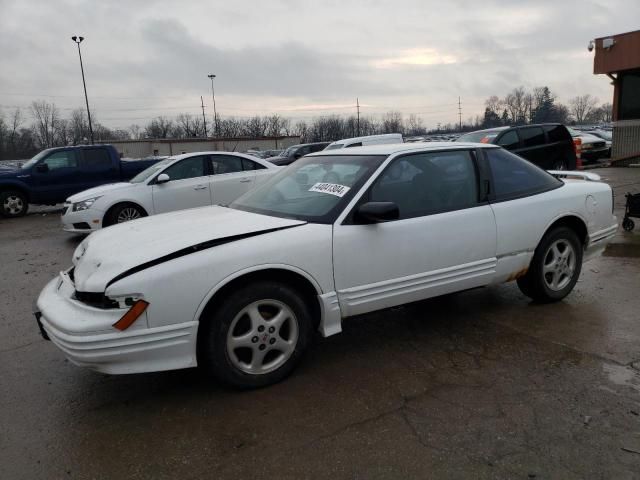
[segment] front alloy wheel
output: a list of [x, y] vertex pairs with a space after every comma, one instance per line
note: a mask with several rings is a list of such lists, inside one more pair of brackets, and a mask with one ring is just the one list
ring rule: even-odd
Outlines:
[[13, 218], [23, 216], [27, 213], [28, 207], [28, 203], [26, 198], [22, 193], [15, 191], [9, 191], [0, 194], [0, 200], [2, 209], [1, 212], [5, 217]]
[[198, 365], [223, 382], [241, 388], [254, 388], [266, 386], [280, 381], [290, 374], [300, 360], [312, 337], [313, 321], [306, 301], [297, 290], [284, 283], [261, 280], [230, 290], [215, 297], [201, 318], [198, 336]]
[[227, 353], [233, 366], [242, 371], [249, 374], [262, 374], [274, 371], [286, 363], [293, 353], [298, 339], [298, 321], [292, 310], [284, 303], [271, 299], [265, 299], [250, 304], [241, 310], [232, 321], [227, 336]]

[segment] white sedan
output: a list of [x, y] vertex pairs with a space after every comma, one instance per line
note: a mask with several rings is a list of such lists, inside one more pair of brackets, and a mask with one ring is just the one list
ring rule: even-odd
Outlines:
[[77, 233], [87, 233], [111, 225], [155, 214], [197, 207], [230, 203], [253, 187], [260, 184], [281, 168], [261, 159], [245, 154], [230, 152], [198, 152], [169, 157], [153, 165], [136, 176], [128, 182], [104, 185], [81, 192], [68, 198], [64, 206], [62, 218], [63, 229], [68, 232]]
[[317, 330], [325, 337], [340, 332], [342, 322], [348, 317], [471, 288], [515, 280], [523, 292], [537, 302], [559, 301], [572, 291], [580, 275], [582, 263], [600, 253], [616, 232], [618, 222], [612, 212], [612, 190], [594, 174], [560, 171], [561, 179], [494, 145], [435, 142], [423, 145], [402, 144], [324, 151], [303, 158], [226, 207], [217, 206], [172, 213], [114, 226], [89, 236], [76, 248], [72, 267], [53, 279], [38, 296], [36, 316], [44, 334], [75, 364], [112, 374], [158, 371], [201, 366], [217, 378], [239, 387], [260, 387], [280, 380], [292, 371]]

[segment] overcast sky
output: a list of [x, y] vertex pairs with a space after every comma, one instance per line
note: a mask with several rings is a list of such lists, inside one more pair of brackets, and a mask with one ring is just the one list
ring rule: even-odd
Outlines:
[[429, 129], [439, 122], [457, 122], [457, 96], [462, 97], [463, 119], [482, 113], [484, 100], [491, 95], [502, 96], [515, 86], [549, 86], [562, 102], [577, 94], [591, 93], [602, 101], [611, 101], [612, 89], [606, 76], [593, 76], [593, 54], [587, 51], [587, 43], [594, 38], [640, 28], [640, 0], [518, 0], [448, 1], [404, 0], [386, 1], [314, 0], [225, 1], [129, 0], [0, 0], [0, 113], [41, 98], [55, 103], [65, 115], [71, 108], [84, 106], [77, 50], [70, 38], [74, 33], [86, 37], [82, 49], [90, 105], [98, 120], [108, 126], [143, 125], [156, 115], [174, 116], [181, 112], [200, 113], [200, 95], [204, 96], [208, 116], [212, 114], [211, 87], [207, 74], [214, 72], [217, 110], [220, 115], [246, 116], [276, 112], [285, 116], [310, 118], [326, 113], [354, 114], [355, 99], [359, 96], [363, 114], [377, 115], [392, 109], [420, 115]]

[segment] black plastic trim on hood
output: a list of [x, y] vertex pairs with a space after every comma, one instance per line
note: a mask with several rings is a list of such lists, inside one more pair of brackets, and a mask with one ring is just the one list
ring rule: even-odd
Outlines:
[[307, 224], [305, 223], [274, 228], [241, 234], [203, 242], [187, 247], [134, 267], [118, 275], [107, 283], [105, 290], [112, 284], [124, 278], [144, 270], [166, 262], [181, 257], [204, 250], [243, 239], [287, 229]]

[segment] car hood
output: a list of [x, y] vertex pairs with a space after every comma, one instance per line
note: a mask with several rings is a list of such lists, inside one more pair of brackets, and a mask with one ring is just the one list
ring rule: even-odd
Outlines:
[[585, 133], [582, 133], [576, 136], [576, 137], [581, 139], [583, 143], [590, 143], [588, 144], [599, 142], [604, 142], [604, 140], [597, 136]]
[[68, 198], [67, 202], [71, 203], [75, 203], [100, 196], [102, 196], [113, 191], [120, 190], [127, 188], [138, 188], [141, 184], [134, 184], [127, 182], [121, 182], [119, 183], [107, 184], [95, 187], [78, 193]]
[[79, 245], [74, 254], [74, 279], [77, 291], [90, 292], [103, 292], [110, 284], [127, 275], [185, 255], [257, 234], [305, 224], [305, 221], [268, 216], [217, 206], [209, 206], [147, 217], [103, 229], [92, 234]]
[[21, 170], [21, 169], [11, 165], [6, 165], [0, 164], [0, 176], [13, 176]]

